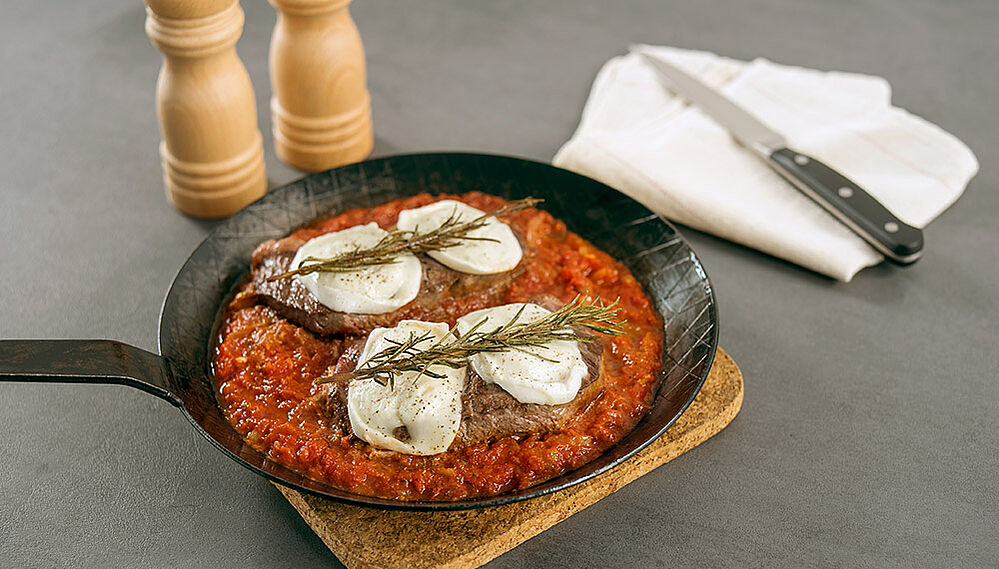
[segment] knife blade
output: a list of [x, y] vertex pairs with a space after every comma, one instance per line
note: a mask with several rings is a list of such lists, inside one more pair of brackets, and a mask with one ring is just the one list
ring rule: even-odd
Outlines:
[[923, 246], [923, 231], [902, 221], [858, 184], [813, 157], [789, 148], [783, 136], [726, 97], [670, 63], [652, 56], [638, 48], [633, 48], [654, 68], [665, 81], [667, 86], [698, 107], [719, 124], [728, 130], [735, 139], [758, 155], [774, 170], [800, 191], [817, 203], [891, 261], [901, 265], [912, 264], [921, 257]]

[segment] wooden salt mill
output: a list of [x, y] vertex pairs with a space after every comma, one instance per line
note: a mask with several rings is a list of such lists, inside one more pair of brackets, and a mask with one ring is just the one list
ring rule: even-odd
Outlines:
[[262, 139], [257, 122], [255, 98], [249, 76], [235, 50], [235, 45], [243, 30], [244, 14], [237, 0], [145, 0], [147, 5], [146, 32], [152, 42], [165, 56], [157, 85], [157, 108], [163, 140], [160, 149], [168, 198], [177, 209], [192, 216], [212, 218], [230, 215], [264, 194], [267, 186], [263, 156]]
[[350, 0], [268, 0], [279, 11], [270, 46], [270, 71], [273, 95], [271, 102], [273, 130], [276, 153], [281, 160], [294, 167], [308, 171], [318, 171], [362, 160], [371, 153], [373, 142], [369, 93], [366, 84], [366, 66], [362, 42], [356, 26], [349, 13]]

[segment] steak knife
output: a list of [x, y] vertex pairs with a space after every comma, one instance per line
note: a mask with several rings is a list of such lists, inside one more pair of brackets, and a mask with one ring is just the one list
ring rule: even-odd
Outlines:
[[658, 72], [677, 93], [700, 108], [715, 121], [728, 130], [735, 139], [758, 155], [773, 169], [800, 191], [820, 205], [892, 262], [902, 265], [912, 264], [921, 256], [924, 238], [920, 229], [904, 223], [859, 185], [815, 158], [788, 148], [784, 137], [724, 96], [668, 62], [650, 56], [635, 48]]

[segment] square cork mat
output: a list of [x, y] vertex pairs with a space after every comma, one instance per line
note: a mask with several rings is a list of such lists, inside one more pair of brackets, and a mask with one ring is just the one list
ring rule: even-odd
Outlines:
[[298, 492], [282, 486], [277, 487], [342, 563], [350, 569], [379, 568], [449, 569], [478, 567], [587, 507], [649, 472], [700, 444], [724, 428], [738, 414], [743, 398], [743, 382], [741, 372], [733, 360], [719, 348], [713, 365], [700, 391], [690, 406], [667, 432], [635, 456], [600, 476], [567, 489], [526, 501], [476, 510], [429, 512], [388, 511], [342, 504]]

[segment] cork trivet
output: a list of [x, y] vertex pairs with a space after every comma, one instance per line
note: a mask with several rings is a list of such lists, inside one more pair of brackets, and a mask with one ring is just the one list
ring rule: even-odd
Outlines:
[[687, 410], [666, 433], [637, 455], [608, 472], [571, 488], [526, 501], [484, 509], [447, 512], [418, 512], [388, 511], [342, 504], [309, 495], [278, 485], [279, 489], [344, 565], [350, 569], [371, 568], [396, 568], [433, 569], [478, 567], [605, 497], [620, 488], [698, 445], [724, 428], [738, 414], [743, 398], [742, 374], [732, 358], [719, 348], [713, 366], [700, 392]]

